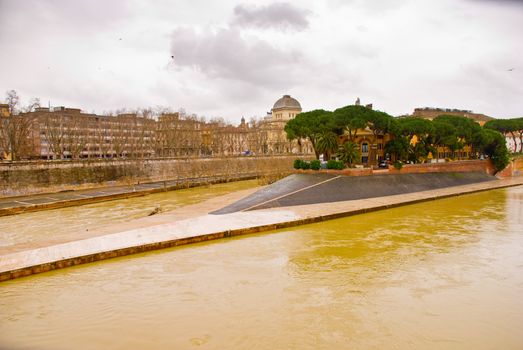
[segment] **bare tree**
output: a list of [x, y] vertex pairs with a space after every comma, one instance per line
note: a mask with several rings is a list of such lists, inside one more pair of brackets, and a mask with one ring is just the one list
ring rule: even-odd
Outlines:
[[67, 126], [67, 132], [64, 141], [66, 147], [72, 159], [79, 159], [87, 145], [88, 139], [88, 132], [87, 134], [88, 124], [85, 116], [78, 115], [71, 116]]
[[53, 158], [62, 158], [64, 153], [66, 132], [66, 127], [65, 123], [64, 116], [60, 114], [56, 115], [49, 112], [44, 116], [42, 126], [43, 130], [43, 134], [47, 144], [47, 157], [53, 156]]
[[129, 131], [127, 126], [123, 117], [118, 116], [116, 117], [111, 117], [112, 121], [110, 125], [112, 141], [113, 146], [116, 157], [122, 157], [127, 155], [128, 153]]
[[6, 102], [9, 106], [9, 116], [5, 117], [0, 117], [0, 147], [3, 151], [5, 158], [9, 158], [12, 160], [18, 160], [19, 157], [30, 153], [30, 146], [31, 142], [30, 138], [33, 127], [34, 117], [27, 113], [34, 110], [40, 104], [38, 99], [32, 99], [29, 104], [21, 110], [19, 108], [20, 100], [15, 90], [9, 90], [6, 95]]

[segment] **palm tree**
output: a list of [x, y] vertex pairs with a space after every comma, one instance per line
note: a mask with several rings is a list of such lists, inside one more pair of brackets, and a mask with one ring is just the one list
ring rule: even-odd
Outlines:
[[349, 165], [351, 165], [356, 162], [360, 159], [360, 155], [358, 145], [352, 141], [348, 141], [343, 144], [343, 146], [339, 149], [338, 153], [338, 157], [345, 163]]
[[336, 151], [338, 148], [338, 137], [334, 132], [325, 130], [318, 134], [317, 133], [316, 142], [317, 150], [325, 155], [325, 160], [329, 160], [331, 153]]

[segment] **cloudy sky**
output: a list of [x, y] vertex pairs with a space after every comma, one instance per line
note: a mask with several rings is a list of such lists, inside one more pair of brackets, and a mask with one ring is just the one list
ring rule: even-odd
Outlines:
[[222, 117], [235, 124], [242, 117], [263, 116], [283, 94], [290, 94], [300, 101], [304, 110], [320, 108], [332, 109], [354, 103], [357, 98], [393, 115], [410, 113], [414, 108], [427, 106], [468, 109], [500, 118], [523, 116], [523, 0], [307, 0], [286, 2], [227, 0], [215, 1], [193, 0], [110, 0], [0, 0], [0, 94], [15, 88], [25, 102], [31, 97], [39, 97], [44, 105], [63, 105], [99, 113], [124, 107], [133, 108], [162, 105], [210, 117]]

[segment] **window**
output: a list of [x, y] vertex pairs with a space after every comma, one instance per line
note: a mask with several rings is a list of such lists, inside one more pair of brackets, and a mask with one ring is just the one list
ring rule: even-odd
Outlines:
[[362, 152], [363, 153], [368, 153], [369, 149], [368, 151], [368, 143], [364, 142], [364, 144], [363, 142], [361, 146]]

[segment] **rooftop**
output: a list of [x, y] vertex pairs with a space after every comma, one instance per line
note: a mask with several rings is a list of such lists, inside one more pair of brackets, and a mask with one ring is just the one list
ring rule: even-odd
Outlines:
[[301, 107], [300, 103], [289, 95], [284, 95], [284, 96], [276, 101], [273, 107], [273, 110], [278, 109], [286, 108], [299, 109], [301, 112]]

